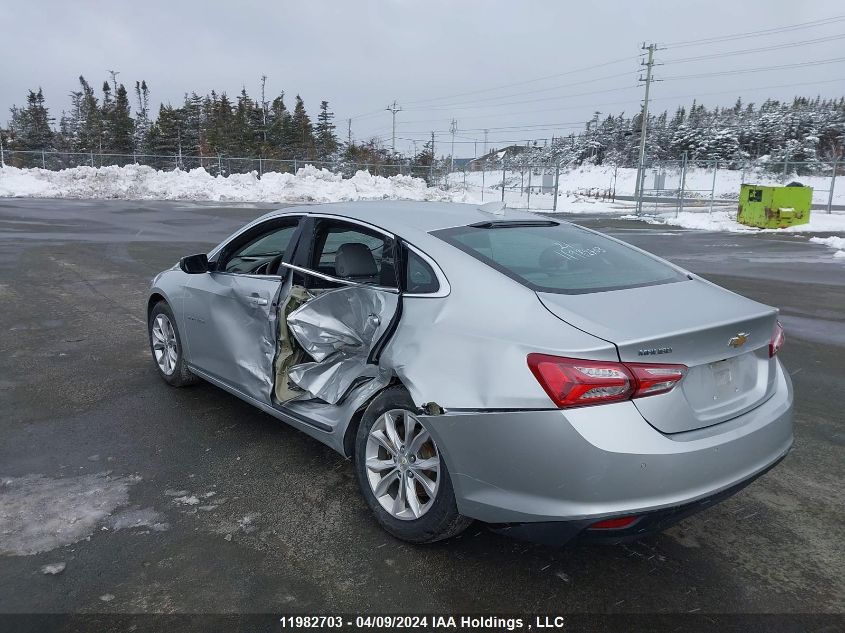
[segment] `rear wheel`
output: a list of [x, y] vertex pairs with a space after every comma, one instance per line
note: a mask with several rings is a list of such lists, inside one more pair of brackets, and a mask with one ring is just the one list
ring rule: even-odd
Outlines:
[[433, 438], [415, 415], [413, 402], [404, 387], [398, 386], [389, 388], [376, 397], [364, 413], [357, 432], [355, 451], [355, 468], [363, 496], [385, 530], [400, 539], [415, 543], [429, 543], [455, 536], [464, 530], [472, 521], [458, 513], [453, 489], [446, 465]]
[[161, 377], [170, 385], [178, 387], [196, 383], [198, 379], [188, 368], [184, 360], [183, 349], [175, 319], [169, 306], [165, 301], [159, 301], [150, 312], [148, 327], [150, 346], [154, 361]]

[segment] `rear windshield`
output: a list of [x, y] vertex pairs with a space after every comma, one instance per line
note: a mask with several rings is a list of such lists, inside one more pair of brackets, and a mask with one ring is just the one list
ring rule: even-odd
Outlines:
[[614, 290], [682, 281], [687, 278], [671, 267], [618, 242], [573, 225], [539, 221], [535, 224], [490, 223], [483, 225], [458, 227], [436, 231], [434, 235], [519, 282], [539, 292], [578, 294]]

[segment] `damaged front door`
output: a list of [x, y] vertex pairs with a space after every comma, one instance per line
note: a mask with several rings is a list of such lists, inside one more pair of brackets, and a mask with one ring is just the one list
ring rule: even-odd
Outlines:
[[187, 341], [191, 365], [251, 397], [269, 405], [273, 386], [273, 362], [276, 345], [276, 307], [284, 291], [283, 280], [288, 270], [281, 265], [294, 247], [294, 239], [300, 216], [272, 219], [237, 237], [221, 251], [212, 271], [205, 274], [191, 276], [186, 287], [184, 309]]

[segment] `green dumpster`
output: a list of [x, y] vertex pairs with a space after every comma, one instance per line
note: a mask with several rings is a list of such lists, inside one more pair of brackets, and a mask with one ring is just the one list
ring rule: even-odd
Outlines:
[[763, 228], [781, 228], [808, 223], [810, 219], [810, 211], [812, 200], [812, 188], [798, 185], [778, 186], [766, 186], [751, 184], [742, 184], [740, 192], [737, 221], [745, 225]]

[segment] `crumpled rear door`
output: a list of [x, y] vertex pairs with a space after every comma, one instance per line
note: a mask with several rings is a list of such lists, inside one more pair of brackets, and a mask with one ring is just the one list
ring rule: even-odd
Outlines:
[[293, 366], [288, 375], [289, 380], [314, 398], [333, 404], [338, 404], [353, 387], [374, 381], [382, 386], [388, 385], [392, 373], [379, 367], [373, 354], [381, 339], [390, 334], [391, 325], [399, 309], [400, 297], [398, 293], [375, 287], [357, 285], [344, 287], [326, 292], [310, 300], [287, 317], [287, 324], [298, 343], [313, 360]]

